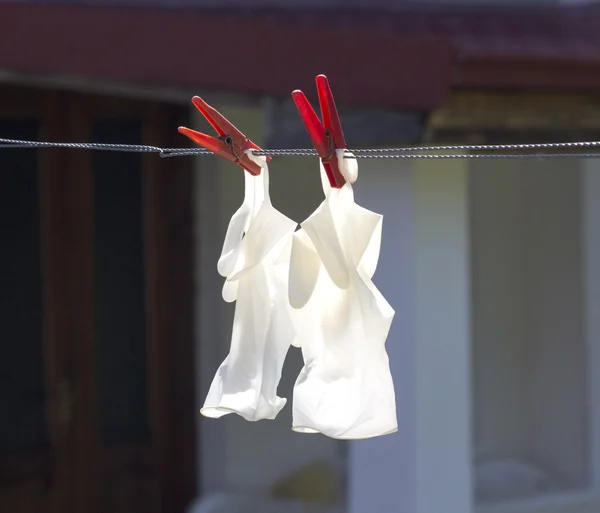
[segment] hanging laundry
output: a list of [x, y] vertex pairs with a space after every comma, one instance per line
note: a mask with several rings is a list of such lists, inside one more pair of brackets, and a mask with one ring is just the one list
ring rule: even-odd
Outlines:
[[325, 200], [294, 235], [290, 263], [289, 296], [291, 305], [296, 311], [294, 318], [298, 337], [293, 344], [301, 347], [305, 364], [294, 386], [293, 429], [300, 432], [319, 432], [334, 438], [347, 439], [367, 438], [395, 432], [397, 428], [394, 390], [385, 343], [395, 312], [371, 281], [378, 262], [381, 240], [382, 216], [355, 204], [352, 185], [358, 177], [357, 161], [347, 150], [342, 127], [328, 80], [324, 75], [318, 75], [316, 81], [322, 119], [318, 117], [304, 93], [298, 90], [291, 95], [321, 161], [321, 178]]
[[286, 399], [277, 396], [277, 390], [285, 357], [295, 334], [287, 298], [289, 261], [291, 248], [291, 237], [298, 224], [278, 211], [272, 206], [269, 195], [269, 175], [265, 157], [248, 157], [263, 169], [257, 177], [245, 172], [245, 196], [243, 204], [230, 221], [218, 267], [219, 273], [226, 278], [223, 288], [223, 298], [229, 302], [236, 301], [230, 352], [216, 373], [201, 412], [204, 416], [216, 418], [229, 413], [237, 413], [247, 420], [274, 419], [286, 403]]
[[243, 204], [230, 221], [218, 267], [219, 273], [226, 278], [222, 293], [224, 300], [236, 303], [230, 351], [215, 375], [202, 410], [203, 415], [216, 418], [234, 412], [251, 421], [275, 417], [287, 401], [276, 394], [285, 357], [291, 344], [301, 347], [305, 363], [294, 388], [293, 429], [302, 432], [318, 432], [339, 439], [367, 438], [397, 431], [394, 390], [385, 345], [394, 311], [371, 281], [376, 268], [380, 249], [382, 216], [356, 205], [351, 184], [357, 179], [357, 160], [344, 158], [346, 144], [327, 79], [322, 75], [316, 78], [324, 122], [319, 119], [302, 92], [294, 91], [293, 96], [321, 161], [321, 176], [325, 200], [295, 234], [297, 224], [275, 209], [270, 202], [267, 158], [254, 155], [253, 151], [259, 149], [214, 109], [196, 96], [192, 101], [220, 135], [216, 138], [185, 128], [179, 130], [193, 140], [245, 169], [245, 194]]
[[208, 417], [218, 418], [229, 413], [237, 413], [250, 422], [275, 417], [287, 401], [276, 394], [284, 360], [294, 335], [287, 297], [287, 288], [291, 239], [297, 224], [274, 208], [270, 202], [268, 162], [270, 157], [255, 157], [251, 150], [261, 150], [220, 113], [199, 97], [193, 97], [192, 102], [217, 132], [217, 138], [180, 126], [179, 131], [197, 143], [244, 169], [245, 189], [244, 201], [229, 223], [221, 255], [217, 265], [218, 272], [226, 278], [222, 292], [223, 298], [228, 302], [236, 301], [230, 351], [214, 377], [201, 413]]
[[338, 439], [357, 439], [377, 436], [395, 432], [397, 428], [394, 390], [385, 343], [395, 312], [371, 281], [378, 262], [381, 240], [382, 216], [355, 204], [351, 181], [357, 178], [356, 159], [344, 159], [344, 150], [336, 150], [337, 163], [346, 183], [340, 188], [331, 187], [328, 173], [321, 164], [321, 176], [325, 200], [294, 235], [290, 263], [289, 294], [297, 336], [295, 344], [301, 347], [305, 364], [295, 384], [293, 402], [293, 430], [312, 434], [318, 432]]

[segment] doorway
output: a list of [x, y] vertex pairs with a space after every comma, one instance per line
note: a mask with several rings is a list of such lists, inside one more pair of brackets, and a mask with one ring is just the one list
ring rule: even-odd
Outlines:
[[[187, 159], [162, 159], [156, 154], [129, 153], [64, 149], [0, 149], [0, 511], [19, 513], [144, 513], [181, 512], [196, 493], [196, 473], [194, 375], [191, 171]], [[187, 109], [153, 102], [41, 90], [0, 87], [0, 137], [13, 139], [141, 144], [180, 146], [175, 127], [186, 123]]]

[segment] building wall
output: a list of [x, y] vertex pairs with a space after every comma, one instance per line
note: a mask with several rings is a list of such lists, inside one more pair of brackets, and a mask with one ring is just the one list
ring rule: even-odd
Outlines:
[[[358, 203], [384, 214], [382, 252], [375, 281], [397, 312], [387, 345], [396, 387], [399, 433], [370, 440], [344, 444], [319, 436], [291, 434], [289, 406], [277, 420], [250, 424], [233, 416], [216, 421], [199, 418], [201, 490], [266, 490], [278, 478], [308, 462], [324, 458], [346, 474], [346, 508], [351, 513], [381, 512], [436, 513], [511, 511], [510, 506], [487, 507], [474, 501], [476, 462], [485, 457], [522, 457], [557, 474], [570, 490], [584, 491], [598, 479], [598, 445], [589, 438], [598, 417], [598, 398], [589, 394], [589, 384], [598, 382], [597, 372], [589, 362], [597, 352], [598, 338], [591, 329], [590, 304], [582, 302], [597, 288], [592, 262], [585, 264], [590, 232], [590, 193], [586, 189], [595, 161], [562, 160], [426, 160], [412, 162], [391, 160], [360, 161], [360, 177], [355, 188]], [[214, 269], [228, 220], [242, 200], [242, 173], [220, 159], [198, 159], [197, 181], [199, 253], [199, 407], [215, 371], [227, 351], [232, 310], [220, 301], [221, 280]], [[322, 201], [316, 166], [309, 158], [284, 158], [271, 163], [273, 204], [295, 220], [302, 220]], [[261, 145], [264, 124], [259, 107], [218, 106]], [[543, 496], [531, 511], [593, 511], [595, 504], [580, 496], [568, 499], [584, 509], [554, 509], [557, 503]], [[293, 349], [284, 371], [282, 394], [288, 398], [301, 361]]]
[[470, 177], [470, 203], [472, 274], [473, 399], [474, 456], [478, 462], [507, 458], [536, 466], [549, 474], [564, 488], [582, 488], [588, 483], [587, 400], [585, 362], [587, 355], [584, 331], [584, 282], [583, 254], [582, 161], [548, 160], [473, 162]]
[[[472, 349], [473, 451], [479, 503], [488, 502], [496, 492], [504, 498], [543, 495], [546, 487], [564, 491], [585, 490], [593, 480], [590, 463], [596, 454], [589, 430], [596, 402], [588, 386], [594, 380], [589, 366], [597, 339], [585, 324], [590, 306], [585, 297], [599, 285], [587, 268], [587, 244], [594, 221], [590, 217], [590, 168], [597, 165], [596, 159], [533, 158], [514, 160], [472, 160], [469, 164], [469, 207], [471, 274], [471, 341]], [[541, 94], [461, 93], [453, 95], [445, 108], [432, 115], [432, 125], [440, 124], [435, 135], [439, 138], [447, 126], [455, 128], [445, 133], [454, 141], [484, 143], [596, 140], [598, 118], [589, 112], [596, 103], [595, 98], [567, 94], [552, 96]], [[543, 484], [536, 483], [540, 475], [545, 475]]]
[[[202, 469], [201, 489], [206, 492], [225, 489], [262, 491], [290, 471], [314, 460], [327, 460], [347, 475], [346, 498], [349, 512], [373, 510], [393, 513], [400, 504], [402, 511], [439, 511], [442, 504], [468, 504], [470, 479], [468, 463], [469, 403], [464, 397], [468, 375], [465, 357], [466, 337], [468, 307], [465, 287], [466, 223], [466, 162], [456, 160], [449, 163], [450, 171], [441, 162], [360, 161], [361, 178], [355, 187], [357, 202], [385, 215], [380, 263], [374, 280], [397, 311], [387, 345], [397, 393], [399, 433], [375, 439], [346, 444], [318, 435], [299, 435], [290, 431], [290, 408], [286, 408], [276, 420], [252, 424], [230, 415], [217, 421], [198, 417], [202, 442], [199, 459]], [[220, 159], [198, 159], [197, 182], [198, 231], [199, 349], [199, 407], [215, 371], [228, 349], [233, 308], [220, 300], [221, 280], [214, 269], [228, 221], [242, 200], [242, 173]], [[274, 205], [294, 220], [303, 220], [323, 201], [317, 163], [309, 158], [285, 158], [271, 162], [271, 192]], [[265, 123], [258, 107], [234, 107], [222, 105], [217, 107], [260, 145]], [[293, 383], [301, 365], [300, 355], [292, 347], [284, 372], [281, 391], [290, 400]], [[438, 349], [450, 350], [462, 372], [445, 365], [434, 375], [428, 366], [438, 358]], [[456, 479], [446, 480], [437, 494], [431, 495], [427, 484], [448, 473], [448, 466], [464, 466], [465, 472], [453, 474]], [[438, 237], [449, 238], [448, 252], [442, 255], [431, 250], [439, 244]], [[440, 377], [447, 374], [450, 380], [443, 383], [444, 393], [436, 397]], [[433, 327], [429, 319], [432, 308], [442, 311]], [[433, 280], [432, 267], [443, 273]]]
[[[464, 512], [470, 503], [469, 402], [466, 394], [468, 379], [468, 316], [466, 202], [466, 165], [465, 161], [414, 163], [396, 161], [370, 161], [360, 162], [361, 176], [355, 188], [358, 203], [384, 214], [384, 229], [380, 264], [374, 280], [397, 312], [387, 345], [397, 393], [399, 433], [375, 439], [344, 444], [319, 435], [307, 436], [291, 433], [289, 407], [275, 420], [252, 424], [231, 416], [216, 421], [199, 417], [201, 484], [202, 491], [253, 489], [264, 492], [276, 479], [308, 462], [325, 459], [347, 474], [346, 490], [347, 509], [352, 512]], [[200, 260], [198, 266], [199, 312], [199, 407], [215, 370], [227, 352], [232, 310], [220, 300], [221, 279], [217, 276], [215, 265], [228, 220], [241, 201], [242, 187], [241, 172], [219, 159], [198, 159], [197, 192]], [[309, 159], [285, 158], [271, 162], [273, 204], [294, 219], [303, 220], [322, 201], [317, 164]], [[253, 135], [259, 145], [263, 128], [259, 108], [217, 106], [245, 132]], [[288, 397], [301, 362], [294, 348], [284, 370], [282, 393]], [[442, 239], [447, 250], [443, 254], [436, 250]], [[433, 311], [437, 322], [430, 323]], [[438, 483], [434, 494], [431, 483]], [[450, 358], [440, 360], [440, 353]]]

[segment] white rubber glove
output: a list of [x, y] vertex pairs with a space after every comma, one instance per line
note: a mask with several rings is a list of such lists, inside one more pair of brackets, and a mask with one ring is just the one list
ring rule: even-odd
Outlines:
[[219, 368], [212, 383], [201, 413], [208, 417], [217, 418], [229, 413], [237, 413], [247, 420], [274, 419], [286, 403], [286, 399], [277, 396], [277, 389], [285, 356], [295, 335], [288, 302], [288, 278], [291, 237], [298, 224], [272, 207], [269, 195], [268, 168], [264, 157], [249, 157], [262, 167], [261, 175], [254, 177], [245, 171], [245, 198], [243, 204], [230, 221], [218, 267], [219, 272], [227, 278], [223, 288], [223, 296], [226, 301], [236, 301], [230, 352]]
[[[395, 432], [397, 428], [394, 390], [385, 343], [395, 312], [371, 281], [377, 265], [381, 239], [382, 216], [355, 204], [350, 180], [342, 189], [331, 189], [322, 166], [321, 177], [326, 198], [316, 211], [301, 225], [302, 229], [294, 234], [290, 264], [289, 295], [291, 307], [297, 309], [293, 315], [297, 333], [297, 343], [302, 349], [305, 364], [295, 384], [293, 410], [293, 430], [301, 432], [319, 432], [334, 438], [345, 439], [367, 438]], [[343, 159], [343, 152], [337, 154], [346, 177], [356, 178], [355, 160]]]

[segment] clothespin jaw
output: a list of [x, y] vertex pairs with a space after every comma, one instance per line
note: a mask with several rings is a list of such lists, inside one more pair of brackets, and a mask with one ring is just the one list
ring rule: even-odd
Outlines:
[[[191, 101], [207, 120], [217, 133], [219, 137], [213, 137], [185, 127], [179, 127], [178, 131], [189, 138], [196, 143], [206, 148], [216, 154], [240, 166], [254, 176], [258, 176], [261, 171], [261, 167], [250, 159], [245, 153], [246, 149], [260, 150], [262, 149], [252, 142], [220, 113], [196, 95]], [[271, 160], [271, 157], [267, 157], [267, 162]]]
[[316, 78], [317, 89], [322, 117], [322, 122], [318, 117], [316, 113], [303, 92], [299, 90], [293, 91], [292, 96], [305, 127], [320, 158], [332, 188], [342, 188], [346, 181], [340, 170], [335, 149], [346, 149], [346, 144], [341, 124], [327, 77], [319, 74]]

